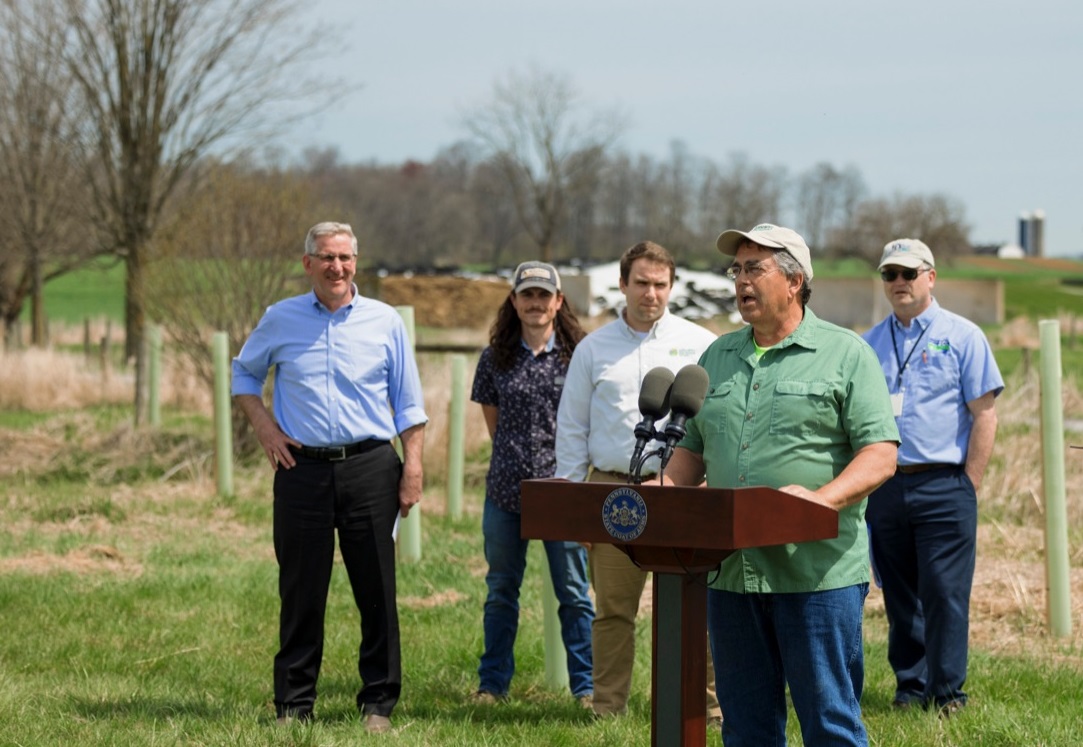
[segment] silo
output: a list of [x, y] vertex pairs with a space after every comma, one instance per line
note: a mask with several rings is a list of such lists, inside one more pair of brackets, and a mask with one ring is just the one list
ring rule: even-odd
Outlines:
[[1022, 212], [1019, 217], [1018, 224], [1018, 244], [1023, 250], [1024, 254], [1029, 256], [1031, 252], [1028, 241], [1030, 228], [1029, 227], [1031, 215], [1029, 212]]
[[1028, 235], [1030, 242], [1028, 249], [1028, 256], [1045, 257], [1044, 244], [1044, 210], [1040, 209], [1036, 209], [1031, 215], [1029, 221]]

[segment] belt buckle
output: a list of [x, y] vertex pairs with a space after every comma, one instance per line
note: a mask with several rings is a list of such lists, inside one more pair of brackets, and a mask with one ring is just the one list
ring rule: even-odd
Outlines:
[[330, 447], [326, 450], [330, 452], [327, 458], [331, 462], [344, 461], [346, 458], [346, 446], [339, 446], [337, 447]]

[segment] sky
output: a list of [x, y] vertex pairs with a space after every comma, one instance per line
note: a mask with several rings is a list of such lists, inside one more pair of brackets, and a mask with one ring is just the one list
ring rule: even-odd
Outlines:
[[1083, 4], [1077, 0], [908, 0], [666, 0], [308, 0], [303, 21], [322, 30], [326, 44], [310, 64], [316, 73], [345, 83], [344, 97], [289, 134], [289, 149], [335, 146], [346, 162], [400, 163], [410, 158], [425, 162], [466, 136], [462, 115], [491, 99], [494, 82], [532, 67], [568, 76], [587, 107], [622, 110], [626, 124], [617, 148], [665, 160], [677, 140], [691, 153], [723, 164], [738, 152], [759, 166], [782, 166], [793, 176], [820, 162], [858, 168], [872, 196], [945, 194], [964, 203], [973, 244], [1016, 243], [1020, 213], [1044, 210], [1046, 255], [1083, 257]]

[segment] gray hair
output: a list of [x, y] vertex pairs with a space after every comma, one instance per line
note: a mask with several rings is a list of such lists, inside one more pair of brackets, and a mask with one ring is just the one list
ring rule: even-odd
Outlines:
[[320, 222], [309, 229], [305, 241], [305, 255], [315, 255], [317, 251], [316, 240], [325, 236], [346, 235], [350, 237], [354, 256], [358, 254], [358, 243], [350, 225], [346, 223], [330, 222]]
[[774, 258], [782, 273], [791, 281], [798, 273], [803, 277], [802, 286], [799, 293], [802, 306], [806, 306], [811, 296], [811, 289], [807, 275], [798, 260], [785, 250], [778, 249], [774, 251]]

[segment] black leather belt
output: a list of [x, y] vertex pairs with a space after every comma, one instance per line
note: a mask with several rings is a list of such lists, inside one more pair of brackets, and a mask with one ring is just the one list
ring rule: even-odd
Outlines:
[[897, 465], [897, 472], [904, 474], [912, 474], [936, 470], [958, 469], [961, 465], [948, 463], [926, 463], [924, 464]]
[[370, 439], [343, 446], [327, 447], [318, 447], [302, 446], [298, 447], [290, 446], [290, 450], [294, 453], [307, 458], [326, 461], [341, 461], [351, 456], [367, 452], [380, 447], [389, 445], [389, 441]]

